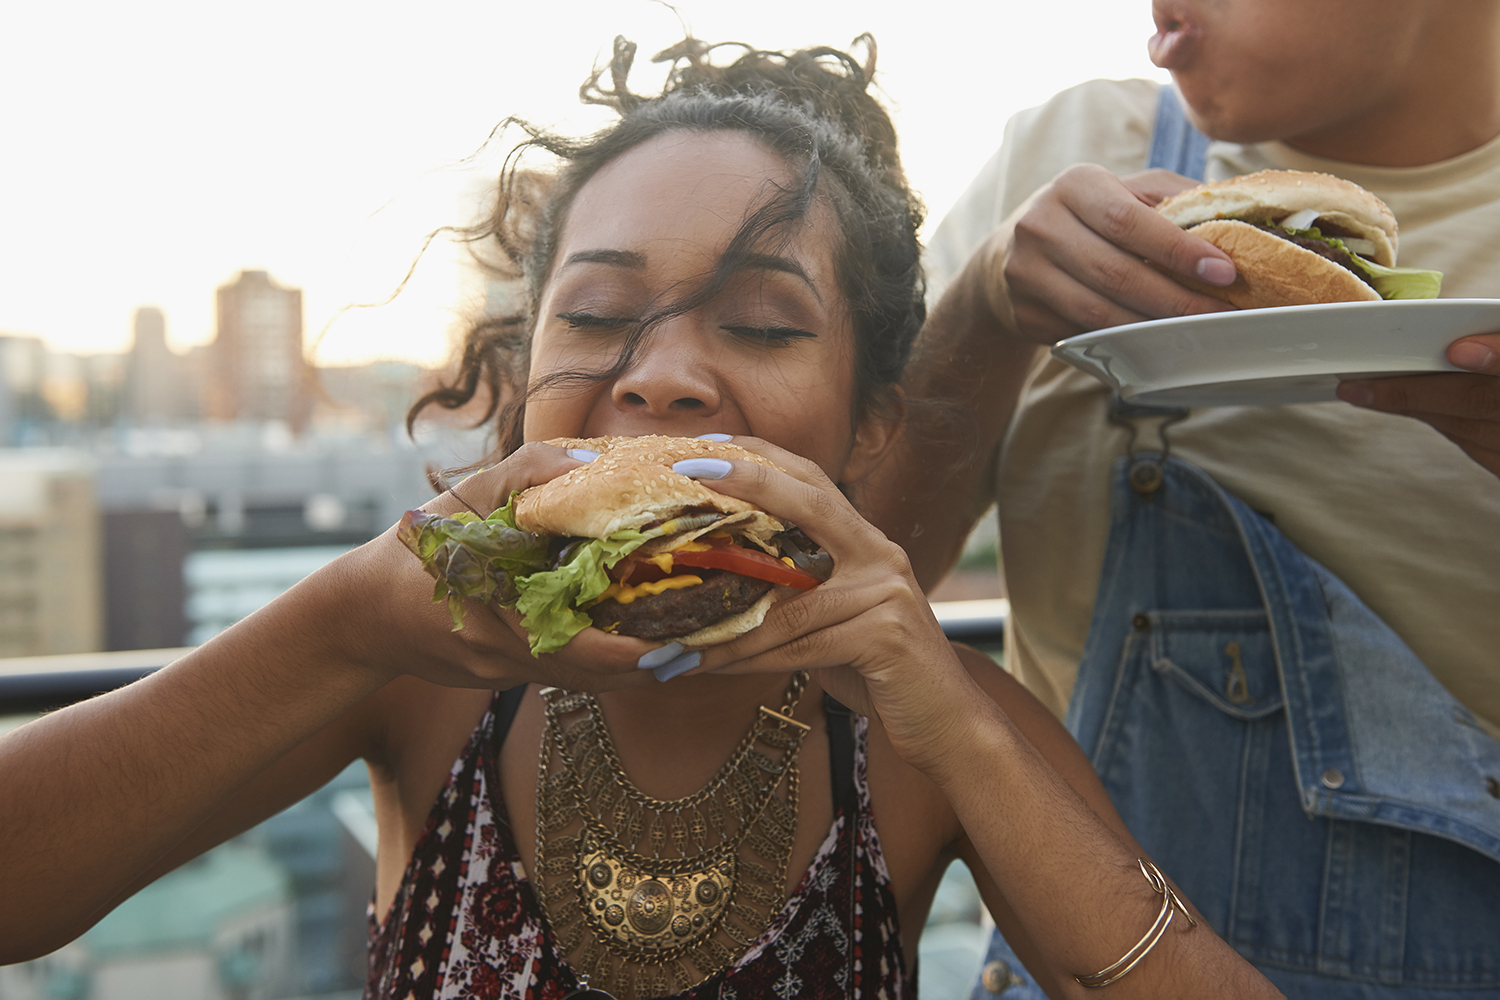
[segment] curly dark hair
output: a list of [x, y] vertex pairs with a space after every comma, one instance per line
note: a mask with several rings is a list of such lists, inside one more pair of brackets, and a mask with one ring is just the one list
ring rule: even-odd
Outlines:
[[[653, 58], [672, 65], [660, 96], [637, 96], [627, 85], [637, 46], [617, 36], [611, 61], [594, 72], [579, 90], [583, 102], [613, 107], [620, 121], [593, 135], [575, 139], [550, 134], [517, 119], [507, 119], [497, 131], [515, 124], [529, 136], [505, 158], [493, 211], [478, 225], [458, 232], [479, 250], [499, 248], [500, 255], [487, 265], [521, 290], [518, 309], [479, 320], [466, 334], [454, 380], [418, 398], [408, 413], [408, 431], [429, 405], [454, 411], [484, 393], [480, 425], [498, 416], [494, 460], [520, 446], [525, 400], [544, 390], [612, 379], [628, 369], [642, 339], [663, 319], [692, 310], [717, 294], [767, 238], [773, 239], [806, 216], [818, 195], [828, 200], [839, 228], [837, 276], [849, 307], [856, 344], [854, 417], [890, 404], [926, 312], [917, 233], [924, 213], [900, 166], [894, 125], [870, 90], [876, 55], [874, 39], [864, 34], [854, 41], [868, 53], [863, 63], [847, 52], [825, 47], [786, 52], [758, 50], [738, 43], [708, 44], [689, 37]], [[606, 370], [554, 373], [528, 386], [530, 343], [541, 289], [552, 269], [562, 223], [579, 190], [604, 166], [632, 148], [666, 132], [748, 132], [797, 168], [797, 177], [746, 217], [711, 273], [687, 296], [662, 304], [634, 326], [614, 362]], [[522, 167], [522, 156], [533, 150], [544, 150], [562, 163], [559, 170], [546, 174]], [[717, 64], [711, 55], [725, 47], [740, 52], [731, 63]]]

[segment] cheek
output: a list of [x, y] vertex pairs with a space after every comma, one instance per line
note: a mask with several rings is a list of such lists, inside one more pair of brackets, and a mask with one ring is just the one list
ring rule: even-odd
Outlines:
[[1186, 72], [1175, 74], [1190, 103], [1211, 116], [1216, 114], [1251, 131], [1271, 129], [1271, 134], [1254, 136], [1220, 136], [1245, 141], [1285, 137], [1297, 130], [1332, 121], [1366, 103], [1370, 94], [1383, 92], [1416, 28], [1414, 7], [1399, 0], [1237, 0], [1223, 4], [1210, 20], [1204, 51]]
[[842, 345], [831, 345], [804, 363], [768, 366], [760, 372], [753, 384], [757, 400], [758, 417], [751, 417], [751, 425], [757, 435], [819, 464], [832, 477], [837, 480], [853, 440], [853, 416], [855, 383], [852, 352]]
[[529, 355], [528, 396], [522, 423], [524, 440], [530, 441], [579, 436], [597, 390], [588, 386], [571, 385], [565, 388], [547, 388], [546, 379], [549, 374], [591, 369], [590, 360], [549, 340], [539, 331], [534, 337]]

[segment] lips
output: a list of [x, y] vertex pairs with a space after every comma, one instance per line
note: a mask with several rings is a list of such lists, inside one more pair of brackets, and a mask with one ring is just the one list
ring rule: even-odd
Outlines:
[[1153, 15], [1157, 30], [1148, 40], [1147, 44], [1149, 57], [1156, 66], [1171, 71], [1185, 69], [1195, 53], [1203, 31], [1189, 17], [1182, 4], [1157, 1], [1153, 6]]

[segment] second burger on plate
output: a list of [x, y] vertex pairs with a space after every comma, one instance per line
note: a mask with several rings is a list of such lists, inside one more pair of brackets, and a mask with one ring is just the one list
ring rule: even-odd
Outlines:
[[1394, 215], [1379, 198], [1352, 182], [1324, 173], [1266, 170], [1187, 189], [1156, 206], [1162, 216], [1218, 247], [1230, 257], [1239, 273], [1236, 281], [1227, 287], [1215, 286], [1174, 275], [1174, 280], [1243, 309], [1338, 302], [1438, 298], [1442, 275], [1435, 271], [1397, 267], [1398, 227]]

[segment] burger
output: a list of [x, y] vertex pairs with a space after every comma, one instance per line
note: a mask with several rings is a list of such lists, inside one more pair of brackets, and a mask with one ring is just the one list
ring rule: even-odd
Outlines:
[[1243, 308], [1438, 297], [1442, 275], [1435, 271], [1396, 267], [1398, 228], [1394, 215], [1378, 197], [1347, 180], [1323, 173], [1267, 170], [1191, 188], [1162, 202], [1156, 209], [1167, 219], [1220, 248], [1233, 260], [1239, 275], [1232, 285], [1220, 287], [1172, 274], [1173, 278], [1193, 289]]
[[506, 505], [486, 518], [468, 512], [450, 517], [408, 511], [397, 534], [436, 581], [434, 601], [446, 601], [456, 629], [462, 626], [466, 600], [473, 599], [519, 610], [534, 655], [555, 651], [588, 626], [615, 634], [703, 647], [725, 642], [758, 626], [781, 595], [815, 587], [831, 574], [831, 559], [798, 530], [745, 502], [712, 490], [670, 468], [676, 462], [691, 458], [739, 459], [774, 466], [769, 461], [731, 443], [657, 436], [551, 440], [551, 446], [597, 452], [600, 457], [551, 481], [514, 494]]

